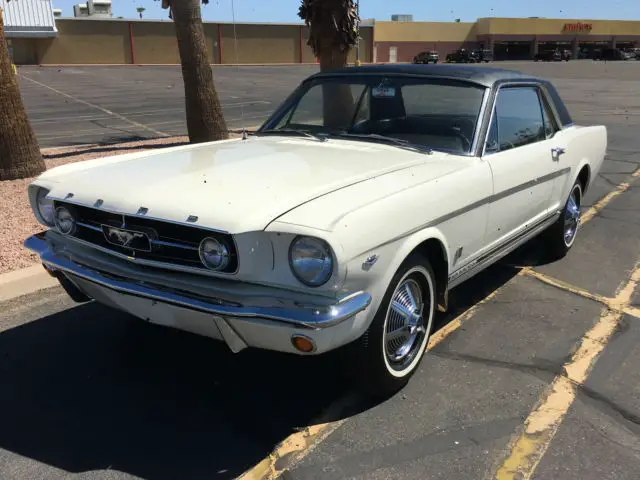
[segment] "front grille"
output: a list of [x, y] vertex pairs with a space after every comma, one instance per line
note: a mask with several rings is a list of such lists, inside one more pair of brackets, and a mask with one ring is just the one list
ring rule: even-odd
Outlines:
[[[54, 207], [63, 206], [70, 210], [77, 222], [77, 227], [72, 236], [76, 238], [114, 252], [139, 259], [166, 263], [170, 264], [207, 270], [200, 260], [198, 248], [201, 241], [207, 237], [213, 237], [225, 244], [231, 253], [231, 261], [223, 273], [232, 273], [237, 269], [238, 261], [234, 243], [231, 235], [211, 231], [200, 228], [132, 215], [122, 215], [60, 201], [54, 201]], [[124, 228], [129, 232], [139, 232], [146, 235], [130, 243], [130, 248], [120, 246], [108, 241], [104, 231], [108, 227]]]

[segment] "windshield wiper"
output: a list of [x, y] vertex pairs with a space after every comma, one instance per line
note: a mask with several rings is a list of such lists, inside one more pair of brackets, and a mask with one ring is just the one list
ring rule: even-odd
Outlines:
[[402, 139], [384, 135], [372, 133], [371, 134], [345, 133], [338, 133], [334, 135], [342, 137], [367, 139], [388, 142], [406, 148], [419, 151], [426, 154], [431, 154], [434, 152], [431, 148]]
[[287, 128], [280, 129], [268, 129], [260, 131], [254, 132], [253, 131], [253, 135], [266, 134], [283, 134], [292, 133], [305, 136], [311, 138], [318, 140], [323, 142], [327, 140], [326, 136], [317, 135], [310, 132], [306, 130]]

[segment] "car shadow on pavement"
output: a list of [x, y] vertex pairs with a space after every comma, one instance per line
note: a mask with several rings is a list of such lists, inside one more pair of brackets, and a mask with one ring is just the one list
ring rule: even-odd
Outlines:
[[213, 340], [150, 324], [90, 302], [0, 333], [0, 448], [70, 472], [110, 469], [146, 478], [234, 478], [266, 457], [274, 446], [294, 431], [312, 423], [331, 402], [345, 394], [346, 387], [327, 364], [314, 357], [299, 357], [247, 350], [235, 356], [223, 345]]
[[[109, 469], [147, 478], [234, 478], [258, 463], [291, 433], [319, 421], [332, 421], [364, 411], [380, 401], [362, 400], [327, 418], [329, 407], [350, 394], [348, 380], [340, 374], [339, 356], [303, 357], [251, 350], [234, 355], [222, 344], [210, 339], [163, 327], [154, 326], [95, 303], [88, 303], [0, 332], [0, 448], [72, 473]], [[439, 316], [437, 329], [517, 275], [518, 270], [502, 261], [453, 291], [451, 312]]]

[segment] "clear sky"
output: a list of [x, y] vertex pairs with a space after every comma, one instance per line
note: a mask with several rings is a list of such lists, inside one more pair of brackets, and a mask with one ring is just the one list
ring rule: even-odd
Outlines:
[[[379, 20], [390, 20], [391, 14], [413, 14], [415, 21], [451, 21], [458, 17], [463, 21], [474, 21], [480, 17], [522, 17], [537, 16], [551, 18], [640, 20], [640, 0], [490, 0], [457, 0], [439, 1], [417, 0], [360, 0], [361, 17]], [[300, 0], [234, 0], [236, 21], [267, 22], [298, 22], [297, 11]], [[160, 2], [152, 0], [112, 0], [114, 17], [137, 18], [136, 7], [145, 7], [144, 18], [155, 19], [167, 19], [167, 13], [161, 9]], [[212, 0], [202, 9], [205, 20], [232, 21], [232, 0]], [[84, 0], [53, 0], [54, 8], [62, 8], [64, 16], [73, 16], [73, 5]]]

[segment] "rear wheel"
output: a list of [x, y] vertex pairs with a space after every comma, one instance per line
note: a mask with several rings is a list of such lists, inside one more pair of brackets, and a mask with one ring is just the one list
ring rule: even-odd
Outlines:
[[583, 192], [580, 181], [576, 181], [571, 190], [563, 210], [557, 221], [551, 226], [547, 233], [546, 245], [553, 260], [564, 257], [572, 247], [576, 238], [580, 224], [582, 197]]
[[386, 396], [394, 393], [406, 385], [417, 369], [420, 362], [424, 355], [432, 327], [435, 310], [436, 286], [434, 273], [427, 259], [417, 254], [412, 254], [405, 261], [393, 277], [377, 312], [367, 332], [351, 346], [350, 364], [355, 368], [352, 372], [364, 390], [375, 396]]

